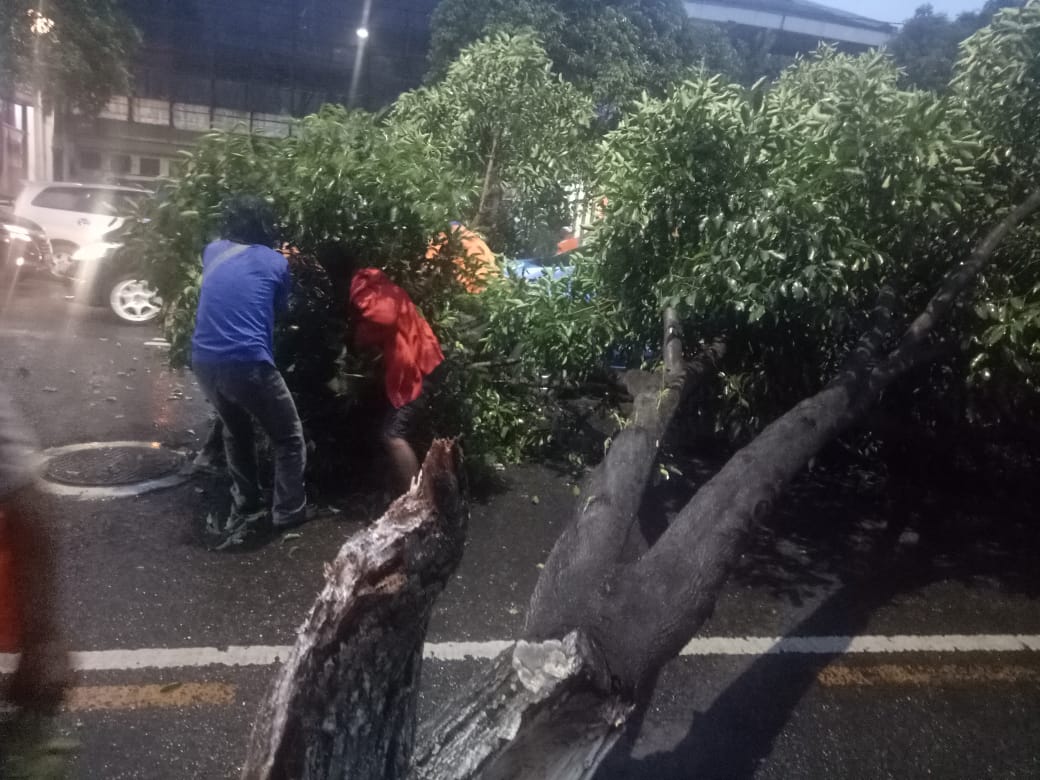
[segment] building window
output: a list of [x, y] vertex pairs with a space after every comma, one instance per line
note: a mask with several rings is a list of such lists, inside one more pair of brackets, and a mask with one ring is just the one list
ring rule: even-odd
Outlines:
[[161, 100], [133, 98], [133, 121], [143, 124], [170, 125], [170, 102]]
[[98, 117], [117, 120], [127, 121], [129, 113], [129, 98], [125, 96], [117, 96], [110, 99], [104, 109], [103, 108]]
[[141, 157], [139, 163], [139, 173], [141, 176], [154, 177], [158, 177], [160, 174], [160, 160], [156, 158]]
[[127, 175], [131, 173], [132, 169], [132, 161], [130, 155], [120, 154], [116, 155], [113, 155], [111, 159], [111, 171], [116, 174]]
[[79, 166], [81, 169], [95, 171], [101, 169], [101, 153], [95, 150], [81, 149], [78, 154]]

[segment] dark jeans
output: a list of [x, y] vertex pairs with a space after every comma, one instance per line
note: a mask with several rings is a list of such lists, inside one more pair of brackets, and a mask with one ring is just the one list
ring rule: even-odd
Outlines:
[[288, 521], [306, 506], [304, 475], [306, 460], [306, 447], [301, 423], [292, 397], [279, 371], [273, 365], [257, 362], [229, 363], [196, 363], [193, 368], [201, 388], [218, 413], [224, 428], [224, 444], [228, 467], [233, 482], [232, 495], [238, 512], [252, 512], [262, 507], [262, 498], [258, 480], [253, 420], [257, 421], [270, 440], [274, 451], [275, 473], [272, 518], [276, 524]]

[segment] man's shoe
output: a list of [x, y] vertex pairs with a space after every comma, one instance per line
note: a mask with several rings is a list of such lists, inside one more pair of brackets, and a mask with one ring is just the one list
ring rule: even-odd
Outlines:
[[276, 533], [287, 531], [297, 527], [315, 518], [317, 513], [314, 507], [308, 505], [284, 518], [272, 522], [272, 526]]
[[266, 509], [252, 512], [241, 512], [233, 509], [222, 532], [223, 538], [221, 542], [211, 549], [221, 551], [241, 545], [249, 539], [269, 529], [269, 517]]

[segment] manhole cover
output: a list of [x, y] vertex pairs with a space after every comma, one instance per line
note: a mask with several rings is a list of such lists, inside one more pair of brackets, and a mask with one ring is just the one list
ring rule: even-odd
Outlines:
[[44, 473], [46, 479], [72, 486], [95, 486], [102, 487], [127, 485], [161, 478], [176, 472], [182, 463], [178, 453], [155, 446], [128, 446], [122, 445], [77, 450], [54, 455], [47, 463]]

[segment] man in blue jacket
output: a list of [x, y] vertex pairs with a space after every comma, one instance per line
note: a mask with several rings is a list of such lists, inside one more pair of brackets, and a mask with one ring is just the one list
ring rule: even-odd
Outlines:
[[292, 527], [307, 519], [304, 479], [306, 449], [302, 426], [291, 394], [274, 362], [272, 345], [275, 315], [286, 310], [291, 287], [291, 275], [287, 259], [273, 249], [275, 238], [273, 213], [267, 203], [258, 197], [238, 197], [226, 204], [221, 239], [209, 244], [203, 252], [203, 274], [192, 351], [192, 365], [198, 381], [223, 423], [225, 452], [232, 481], [233, 508], [223, 530], [230, 538], [265, 519], [266, 513], [258, 480], [253, 420], [270, 438], [274, 452], [275, 474], [271, 520], [276, 530]]

